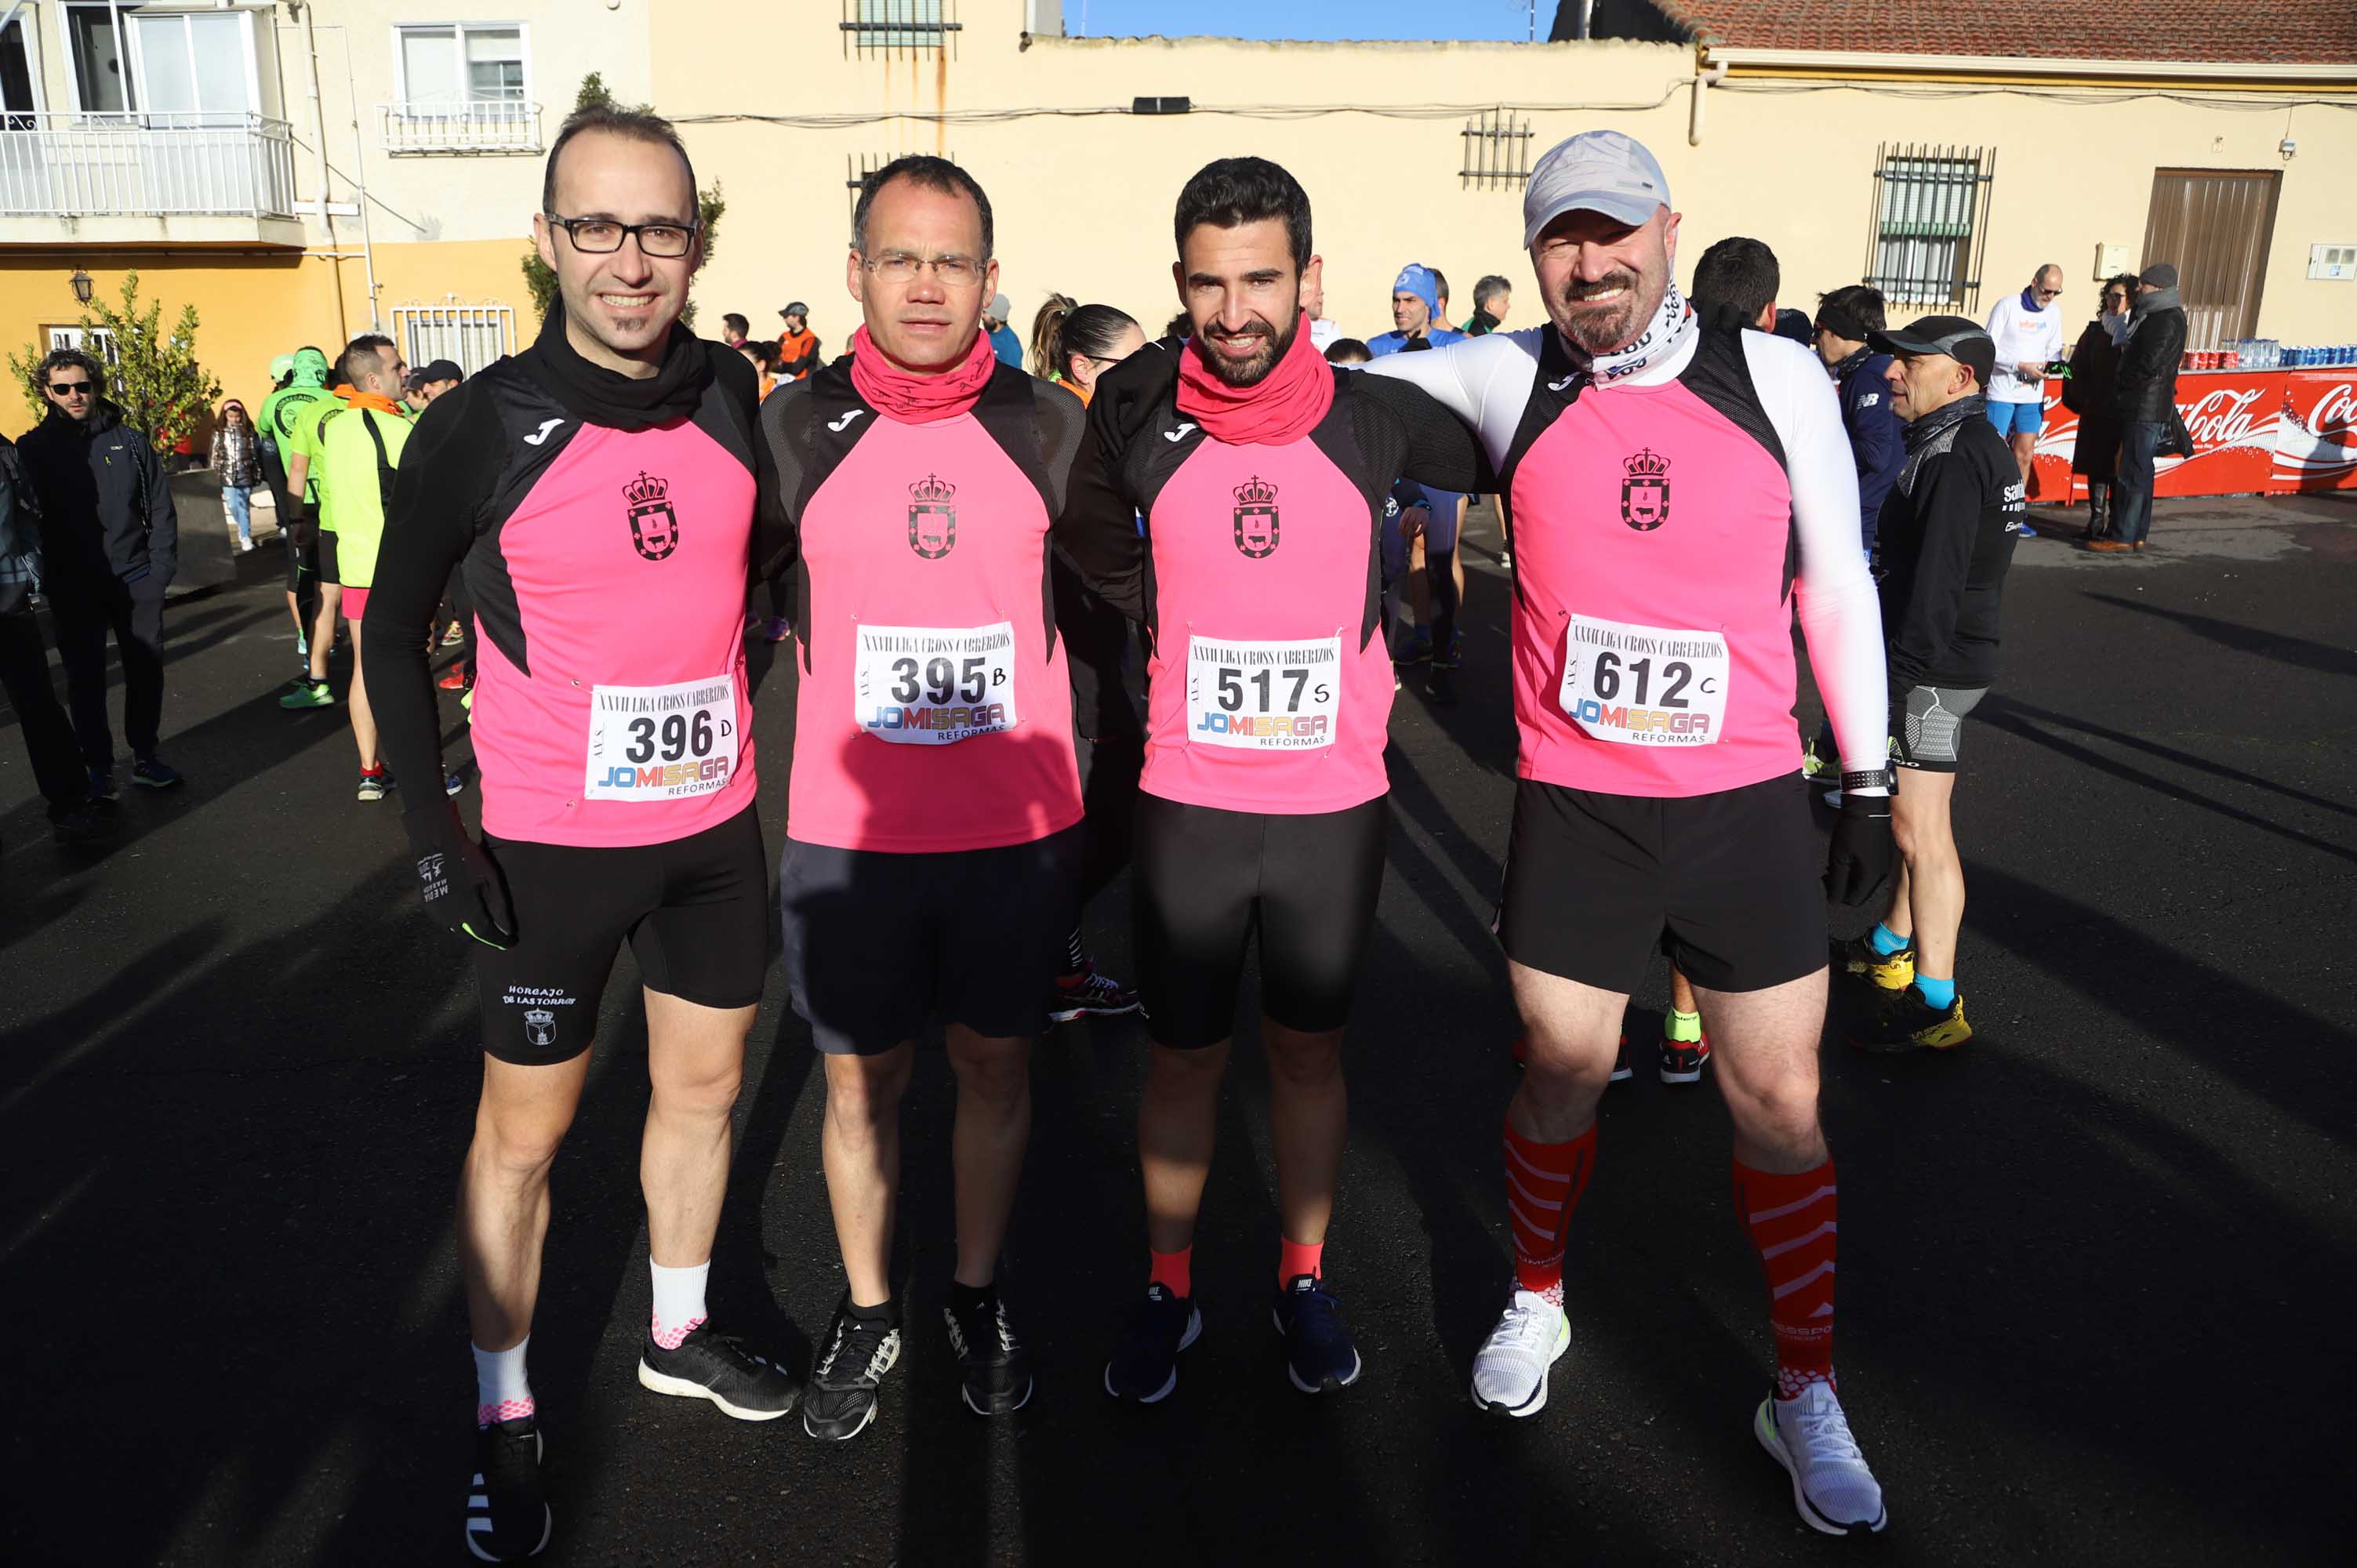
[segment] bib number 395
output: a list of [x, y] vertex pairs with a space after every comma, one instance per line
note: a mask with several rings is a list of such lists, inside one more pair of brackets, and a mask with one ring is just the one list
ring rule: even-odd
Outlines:
[[643, 803], [678, 800], [712, 793], [723, 788], [734, 776], [740, 749], [734, 674], [652, 687], [600, 685], [592, 689], [585, 798]]
[[854, 720], [866, 734], [891, 743], [939, 745], [1012, 729], [1018, 721], [1015, 693], [1015, 635], [1010, 621], [973, 628], [899, 628], [863, 624], [858, 627]]
[[1606, 742], [1662, 746], [1689, 746], [1715, 744], [1723, 729], [1730, 662], [1725, 638], [1720, 632], [1653, 628], [1574, 615], [1569, 618], [1558, 703], [1564, 713], [1589, 736]]
[[1190, 743], [1254, 749], [1293, 750], [1319, 748], [1333, 746], [1340, 692], [1341, 638], [1292, 641], [1224, 639], [1196, 636], [1189, 643], [1187, 737]]

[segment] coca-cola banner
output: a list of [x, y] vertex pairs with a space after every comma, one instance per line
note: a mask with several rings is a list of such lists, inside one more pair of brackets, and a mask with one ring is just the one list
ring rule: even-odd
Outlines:
[[[2335, 371], [2188, 372], [2179, 375], [2175, 401], [2196, 448], [2191, 458], [2160, 457], [2156, 464], [2155, 494], [2163, 497], [2277, 494], [2357, 487], [2357, 368]], [[2030, 499], [2049, 505], [2084, 497], [2084, 480], [2072, 474], [2079, 417], [2061, 405], [2062, 381], [2047, 382], [2044, 427], [2036, 446]]]

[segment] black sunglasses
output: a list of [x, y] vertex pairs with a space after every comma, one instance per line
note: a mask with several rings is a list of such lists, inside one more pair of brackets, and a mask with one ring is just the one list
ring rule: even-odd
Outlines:
[[79, 393], [87, 393], [91, 391], [92, 383], [87, 380], [72, 382], [49, 382], [48, 388], [51, 393], [60, 396], [70, 396]]

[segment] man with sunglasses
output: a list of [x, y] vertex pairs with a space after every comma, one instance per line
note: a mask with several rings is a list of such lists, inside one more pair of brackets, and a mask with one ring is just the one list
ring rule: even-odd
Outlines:
[[59, 650], [68, 679], [70, 708], [94, 797], [112, 797], [114, 757], [107, 705], [106, 638], [113, 631], [124, 672], [125, 736], [133, 754], [132, 781], [151, 789], [176, 786], [182, 775], [156, 757], [164, 687], [162, 622], [165, 595], [177, 568], [177, 516], [159, 456], [145, 433], [124, 424], [120, 408], [108, 397], [98, 360], [79, 349], [60, 349], [44, 358], [36, 377], [48, 407], [44, 422], [20, 438], [19, 450], [41, 511], [41, 538]]
[[2065, 276], [2058, 263], [2042, 264], [2024, 290], [2000, 300], [1990, 312], [1986, 328], [1996, 347], [1996, 368], [1986, 390], [1988, 417], [2001, 436], [2007, 438], [2024, 487], [2029, 478], [2037, 438], [2041, 432], [2047, 367], [2064, 358], [2065, 341], [2061, 313], [2054, 305], [2061, 294]]
[[758, 467], [754, 374], [741, 354], [696, 338], [678, 323], [701, 247], [693, 168], [673, 127], [652, 113], [595, 106], [570, 116], [550, 151], [534, 234], [561, 294], [533, 347], [468, 379], [420, 418], [399, 468], [366, 613], [363, 661], [386, 758], [398, 775], [440, 779], [439, 725], [427, 664], [430, 628], [450, 569], [462, 561], [480, 639], [471, 730], [480, 773], [483, 837], [478, 843], [447, 799], [412, 799], [404, 816], [427, 912], [475, 942], [484, 1058], [480, 1101], [460, 1184], [458, 1239], [479, 1385], [465, 1541], [476, 1558], [505, 1562], [538, 1552], [552, 1528], [540, 1481], [541, 1431], [524, 1363], [550, 1211], [549, 1167], [580, 1105], [609, 970], [627, 938], [643, 983], [650, 1104], [640, 1162], [651, 1247], [651, 1315], [636, 1376], [652, 1392], [705, 1399], [741, 1421], [783, 1417], [801, 1394], [791, 1375], [708, 1324], [705, 1288], [730, 1162], [730, 1119], [767, 964], [766, 860], [758, 819], [741, 616], [754, 551]]

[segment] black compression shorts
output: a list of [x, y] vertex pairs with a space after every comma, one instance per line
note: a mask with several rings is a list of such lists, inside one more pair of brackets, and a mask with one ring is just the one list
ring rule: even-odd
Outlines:
[[1807, 806], [1804, 782], [1796, 777], [1779, 777], [1756, 785], [1694, 797], [1657, 799], [1587, 792], [1528, 779], [1518, 782], [1497, 929], [1509, 958], [1528, 967], [1624, 995], [1635, 989], [1657, 947], [1697, 986], [1727, 993], [1760, 990], [1803, 977], [1825, 966], [1827, 938], [1821, 847]]
[[1384, 864], [1389, 803], [1383, 798], [1338, 811], [1307, 814], [1239, 812], [1178, 802], [1143, 792], [1137, 799], [1134, 890], [1141, 996], [1155, 1042], [1172, 1048], [1199, 1049], [1231, 1036], [1247, 950], [1257, 928], [1263, 1012], [1286, 1028], [1310, 1033], [1340, 1029], [1346, 1021], [1374, 915]]
[[931, 1014], [995, 1039], [1036, 1036], [1046, 1027], [1049, 993], [1075, 916], [1084, 827], [1078, 823], [1037, 842], [980, 850], [908, 854], [849, 849], [787, 840], [779, 869], [785, 966], [792, 1004], [811, 1025], [817, 1049], [834, 1055], [877, 1055], [920, 1036]]
[[681, 840], [643, 846], [573, 846], [485, 838], [483, 845], [502, 874], [516, 919], [517, 944], [506, 951], [476, 947], [484, 1047], [491, 1056], [522, 1066], [569, 1061], [592, 1045], [602, 993], [620, 944], [629, 940], [647, 989], [713, 1008], [738, 1008], [759, 1003], [768, 960], [767, 862], [756, 810], [750, 806], [728, 821]]

